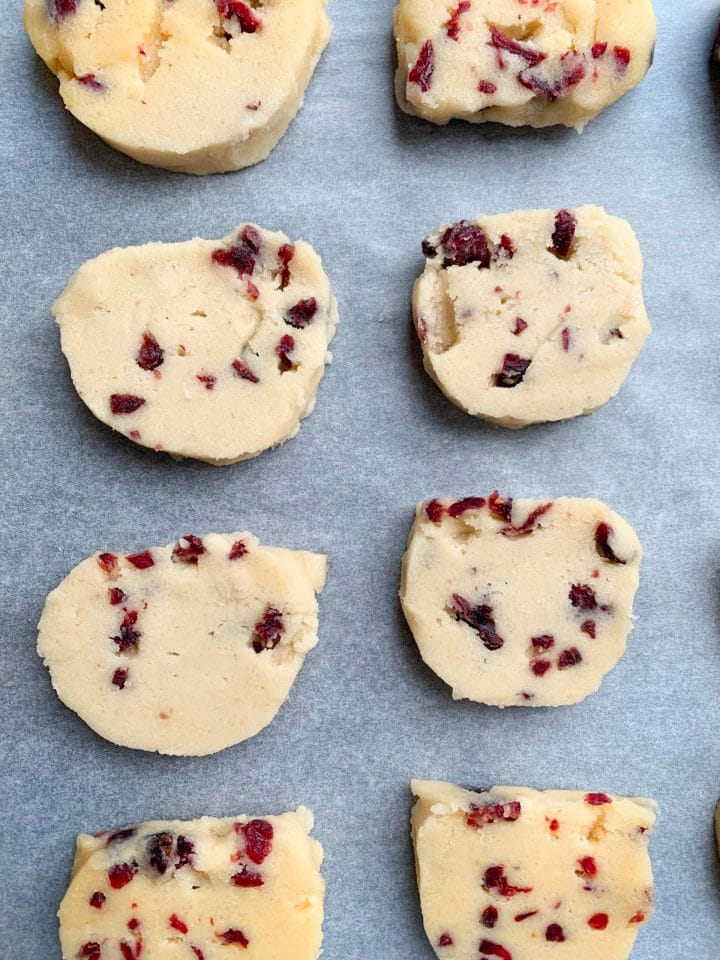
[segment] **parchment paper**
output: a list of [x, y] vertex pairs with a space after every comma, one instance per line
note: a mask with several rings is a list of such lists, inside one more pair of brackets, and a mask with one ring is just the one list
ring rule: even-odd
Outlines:
[[[453, 124], [443, 130], [399, 114], [392, 96], [391, 0], [330, 0], [336, 30], [296, 122], [266, 163], [235, 174], [198, 179], [143, 167], [105, 146], [64, 111], [54, 79], [35, 56], [20, 24], [19, 2], [3, 0], [0, 22], [1, 164], [4, 192], [0, 368], [3, 456], [1, 700], [2, 786], [0, 954], [4, 960], [59, 959], [55, 913], [67, 882], [76, 833], [149, 818], [277, 812], [304, 802], [315, 811], [328, 884], [325, 956], [331, 960], [418, 960], [434, 956], [421, 927], [408, 834], [409, 780], [413, 776], [607, 791], [655, 797], [662, 811], [652, 847], [657, 883], [657, 915], [641, 934], [632, 960], [720, 958], [720, 875], [710, 826], [720, 790], [720, 520], [718, 447], [720, 120], [707, 60], [717, 12], [715, 0], [657, 0], [660, 34], [655, 66], [641, 87], [591, 124], [583, 134]], [[220, 469], [142, 451], [94, 420], [72, 388], [49, 307], [79, 264], [112, 246], [221, 236], [246, 219], [307, 239], [320, 251], [338, 297], [342, 321], [315, 411], [295, 439], [257, 459]], [[174, 759], [117, 748], [98, 737], [57, 700], [35, 648], [35, 628], [45, 596], [79, 560], [97, 549], [138, 550], [192, 532], [251, 528], [264, 542], [328, 552], [330, 580], [321, 600], [321, 639], [275, 723], [251, 741], [206, 759]], [[597, 495], [634, 524], [647, 550], [629, 652], [595, 695], [579, 706], [553, 710], [501, 710], [451, 700], [448, 689], [422, 663], [397, 606], [399, 563], [417, 499], [488, 492], [494, 488], [515, 496]], [[590, 417], [515, 433], [490, 428], [453, 407], [425, 376], [409, 321], [409, 293], [421, 265], [420, 239], [442, 221], [524, 207], [577, 205], [594, 201], [632, 221], [646, 255], [646, 302], [655, 329], [620, 396]]]

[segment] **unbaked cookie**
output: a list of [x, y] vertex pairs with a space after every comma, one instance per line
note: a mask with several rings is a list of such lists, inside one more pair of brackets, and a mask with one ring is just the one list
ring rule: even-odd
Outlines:
[[460, 0], [450, 4], [441, 0], [400, 0], [393, 17], [398, 59], [396, 94], [401, 109], [441, 125], [456, 117], [476, 123], [494, 121], [513, 126], [527, 125], [538, 127], [560, 124], [580, 130], [596, 115], [638, 84], [650, 67], [656, 35], [656, 22], [651, 0]]
[[651, 329], [642, 298], [642, 257], [635, 235], [626, 221], [606, 214], [600, 207], [586, 206], [573, 211], [532, 210], [479, 218], [439, 229], [422, 243], [427, 264], [413, 291], [413, 317], [423, 352], [425, 368], [450, 400], [472, 415], [515, 429], [536, 422], [562, 420], [592, 411], [616, 395]]
[[319, 257], [308, 244], [246, 224], [221, 241], [195, 239], [188, 242], [113, 249], [82, 265], [53, 307], [76, 391], [97, 418], [141, 445], [175, 455], [224, 464], [251, 457], [293, 436], [314, 406], [318, 384], [331, 357], [328, 350], [337, 322], [337, 307]]
[[439, 959], [450, 960], [628, 960], [639, 929], [653, 913], [653, 881], [648, 843], [656, 818], [653, 800], [612, 796], [601, 792], [537, 791], [520, 787], [497, 787], [475, 792], [444, 782], [414, 781], [411, 786], [417, 800], [411, 816], [418, 884], [425, 929]]
[[105, 552], [82, 561], [48, 597], [39, 625], [38, 652], [48, 666], [54, 688], [62, 701], [104, 738], [124, 746], [176, 755], [207, 755], [248, 738], [270, 723], [287, 697], [308, 651], [318, 643], [317, 594], [325, 584], [326, 558], [318, 554], [261, 546], [252, 534], [238, 533], [185, 537], [168, 546], [126, 555]]
[[309, 836], [314, 821], [308, 809], [300, 810], [260, 819], [244, 817], [220, 819], [205, 817], [195, 821], [155, 821], [90, 836], [79, 835], [71, 882], [59, 910], [62, 960], [229, 960], [241, 956], [250, 960], [315, 960], [321, 954], [324, 884], [320, 871], [323, 854], [320, 844]]
[[306, 88], [332, 31], [323, 0], [89, 0], [25, 0], [24, 24], [38, 53], [59, 79], [62, 101], [74, 116], [115, 148], [144, 163], [194, 175], [236, 170], [263, 160], [281, 138], [302, 104]]
[[632, 602], [638, 586], [642, 548], [630, 525], [598, 500], [561, 498], [554, 501], [502, 499], [496, 491], [488, 497], [470, 497], [456, 501], [436, 499], [418, 506], [402, 568], [401, 603], [422, 657], [429, 667], [451, 686], [453, 698], [501, 706], [555, 706], [576, 703], [595, 691], [623, 654], [632, 624]]

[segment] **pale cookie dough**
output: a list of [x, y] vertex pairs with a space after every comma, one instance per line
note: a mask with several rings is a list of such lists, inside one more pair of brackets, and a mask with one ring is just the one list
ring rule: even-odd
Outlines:
[[453, 403], [475, 416], [506, 427], [519, 428], [532, 423], [562, 420], [592, 411], [616, 395], [651, 329], [642, 298], [642, 257], [635, 235], [626, 221], [606, 214], [600, 207], [588, 206], [572, 211], [531, 210], [478, 218], [475, 222], [464, 221], [440, 229], [422, 243], [427, 265], [415, 284], [412, 301], [414, 322], [422, 347], [426, 370]]
[[396, 95], [401, 109], [441, 125], [456, 117], [476, 123], [494, 121], [513, 126], [527, 125], [538, 127], [560, 124], [580, 130], [595, 116], [638, 84], [650, 67], [656, 35], [656, 22], [651, 0], [469, 0], [448, 3], [443, 0], [401, 0], [394, 13], [394, 30], [397, 47]]
[[308, 244], [246, 224], [221, 241], [199, 239], [173, 244], [155, 243], [137, 247], [116, 248], [83, 264], [52, 308], [60, 328], [62, 346], [78, 394], [97, 418], [146, 448], [223, 465], [251, 457], [293, 436], [314, 406], [318, 385], [331, 358], [328, 348], [338, 322], [337, 307], [319, 257]]
[[205, 817], [195, 821], [155, 821], [93, 836], [79, 835], [71, 881], [59, 911], [62, 960], [236, 960], [316, 960], [321, 951], [324, 893], [324, 882], [320, 872], [323, 854], [320, 844], [309, 836], [314, 821], [308, 809], [257, 819], [243, 817], [220, 819]]
[[58, 78], [64, 104], [74, 116], [112, 146], [143, 163], [192, 174], [208, 174], [238, 169], [262, 161], [279, 141], [302, 104], [306, 88], [332, 31], [323, 0], [101, 0], [25, 0], [24, 23], [36, 51]]
[[288, 695], [308, 651], [317, 644], [318, 617], [316, 595], [324, 586], [327, 558], [317, 554], [263, 546], [249, 533], [187, 536], [170, 545], [128, 555], [101, 553], [81, 562], [47, 598], [39, 625], [38, 652], [50, 670], [52, 683], [60, 699], [100, 735], [119, 745], [177, 755], [207, 755], [249, 738], [270, 724]]
[[657, 816], [652, 800], [556, 790], [541, 792], [521, 787], [495, 787], [478, 793], [445, 782], [413, 780], [412, 789], [417, 799], [411, 816], [418, 884], [425, 929], [439, 959], [451, 960], [628, 960], [639, 929], [652, 916], [654, 891], [648, 843]]
[[452, 688], [453, 699], [466, 699], [498, 706], [556, 706], [577, 703], [596, 690], [624, 652], [632, 623], [632, 602], [638, 586], [642, 548], [633, 530], [620, 516], [598, 500], [566, 498], [551, 501], [502, 499], [496, 491], [488, 497], [471, 497], [456, 501], [436, 499], [418, 506], [402, 567], [401, 604], [424, 662]]

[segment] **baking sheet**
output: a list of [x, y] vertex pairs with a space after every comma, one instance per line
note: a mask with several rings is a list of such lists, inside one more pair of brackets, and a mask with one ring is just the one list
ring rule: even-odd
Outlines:
[[[720, 504], [718, 365], [720, 354], [718, 108], [707, 65], [716, 0], [657, 0], [660, 34], [655, 67], [641, 87], [578, 134], [453, 124], [443, 130], [400, 114], [393, 104], [390, 0], [330, 0], [335, 31], [298, 118], [269, 160], [250, 170], [200, 179], [145, 168], [107, 147], [65, 113], [51, 76], [35, 56], [19, 24], [19, 3], [2, 0], [0, 21], [1, 161], [4, 194], [0, 370], [3, 453], [1, 701], [2, 779], [0, 954], [4, 960], [59, 959], [55, 914], [67, 880], [76, 833], [149, 818], [277, 812], [304, 802], [315, 811], [328, 884], [325, 954], [331, 960], [420, 960], [434, 956], [421, 927], [408, 834], [409, 780], [413, 776], [645, 794], [660, 802], [660, 819], [652, 847], [657, 883], [657, 915], [640, 934], [633, 960], [720, 957], [720, 875], [711, 832], [711, 814], [720, 789]], [[72, 390], [49, 305], [81, 262], [112, 246], [221, 236], [246, 219], [312, 242], [323, 257], [338, 298], [342, 321], [316, 409], [295, 440], [257, 459], [222, 469], [165, 458], [135, 447], [94, 420]], [[331, 575], [321, 601], [321, 639], [275, 723], [251, 741], [205, 759], [168, 758], [120, 749], [100, 739], [57, 700], [35, 649], [35, 628], [46, 593], [81, 559], [97, 549], [138, 550], [191, 532], [245, 528], [269, 543], [329, 552]], [[629, 652], [595, 695], [579, 706], [555, 710], [500, 710], [451, 700], [448, 690], [420, 661], [396, 602], [399, 564], [416, 499], [487, 492], [495, 488], [516, 496], [597, 495], [626, 515], [647, 550]], [[595, 201], [634, 223], [646, 257], [646, 302], [655, 329], [620, 396], [589, 418], [512, 433], [491, 428], [453, 408], [424, 375], [409, 321], [409, 289], [421, 265], [419, 240], [441, 221], [529, 206], [565, 207]]]

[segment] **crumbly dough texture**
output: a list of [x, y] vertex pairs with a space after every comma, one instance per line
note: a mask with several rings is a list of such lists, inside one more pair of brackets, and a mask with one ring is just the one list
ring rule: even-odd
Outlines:
[[571, 211], [532, 210], [479, 218], [439, 229], [423, 243], [427, 264], [413, 291], [413, 317], [422, 348], [425, 368], [448, 398], [468, 413], [505, 427], [519, 428], [532, 423], [560, 420], [591, 412], [617, 394], [651, 329], [642, 298], [642, 255], [630, 224], [593, 205]]
[[100, 553], [81, 562], [48, 596], [39, 625], [38, 651], [50, 671], [52, 683], [60, 699], [100, 735], [119, 745], [177, 755], [207, 755], [248, 738], [269, 724], [285, 701], [307, 654], [317, 643], [318, 616], [316, 596], [325, 582], [326, 558], [320, 554], [262, 546], [250, 533], [234, 533], [182, 538], [174, 544], [127, 555]]
[[24, 23], [35, 49], [59, 80], [61, 97], [69, 111], [110, 145], [143, 163], [188, 173], [207, 174], [238, 169], [262, 161], [281, 138], [303, 102], [305, 90], [332, 31], [323, 0], [102, 0], [25, 0]]
[[59, 911], [62, 960], [225, 960], [241, 956], [247, 960], [316, 960], [321, 950], [324, 894], [324, 882], [320, 872], [323, 854], [320, 844], [309, 836], [314, 821], [308, 809], [257, 819], [243, 817], [220, 819], [205, 817], [195, 821], [155, 821], [94, 835], [79, 835], [70, 885]]
[[595, 116], [641, 82], [651, 64], [656, 35], [656, 21], [651, 0], [461, 0], [449, 4], [443, 0], [400, 0], [393, 19], [397, 50], [396, 96], [402, 110], [442, 125], [454, 117], [477, 123], [494, 121], [513, 126], [527, 125], [538, 127], [560, 124], [580, 130]]
[[496, 492], [489, 497], [434, 500], [418, 506], [402, 568], [401, 603], [424, 662], [452, 688], [453, 699], [466, 699], [498, 706], [558, 706], [579, 702], [594, 691], [623, 654], [632, 624], [632, 602], [638, 586], [642, 548], [633, 530], [624, 519], [598, 500], [566, 498], [551, 501], [502, 499]]
[[53, 307], [76, 391], [96, 417], [140, 445], [179, 456], [224, 464], [251, 457], [293, 436], [314, 406], [318, 385], [331, 358], [328, 348], [338, 320], [336, 302], [317, 253], [305, 242], [290, 243], [286, 236], [246, 224], [219, 242], [197, 238], [186, 242], [113, 249], [82, 265]]
[[414, 780], [411, 787], [417, 799], [411, 816], [418, 884], [425, 929], [438, 957], [446, 960], [620, 960], [628, 959], [640, 928], [653, 913], [653, 877], [647, 845], [657, 816], [652, 800], [556, 790], [542, 792], [522, 787], [498, 787], [476, 792], [443, 782]]

